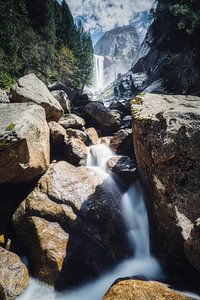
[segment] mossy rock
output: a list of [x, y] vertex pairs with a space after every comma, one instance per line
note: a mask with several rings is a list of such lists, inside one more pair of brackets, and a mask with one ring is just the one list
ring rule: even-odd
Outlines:
[[12, 131], [14, 129], [15, 125], [16, 124], [11, 123], [6, 126], [6, 131]]

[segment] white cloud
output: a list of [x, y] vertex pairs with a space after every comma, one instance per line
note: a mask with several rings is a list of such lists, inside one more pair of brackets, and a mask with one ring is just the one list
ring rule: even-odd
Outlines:
[[82, 18], [83, 20], [84, 26], [86, 30], [91, 30], [92, 32], [97, 31], [107, 31], [112, 29], [116, 26], [124, 26], [129, 24], [133, 18], [135, 13], [142, 12], [148, 10], [153, 7], [154, 0], [66, 0], [75, 18]]

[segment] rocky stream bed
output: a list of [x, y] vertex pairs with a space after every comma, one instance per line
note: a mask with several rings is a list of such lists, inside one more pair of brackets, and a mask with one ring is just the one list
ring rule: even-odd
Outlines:
[[[200, 98], [193, 96], [142, 94], [126, 102], [116, 100], [108, 106], [99, 101], [93, 101], [86, 95], [77, 96], [72, 102], [59, 82], [48, 88], [32, 73], [19, 79], [16, 85], [7, 93], [0, 91], [0, 300], [64, 299], [68, 300], [133, 299], [142, 300], [159, 299], [199, 299], [198, 296], [176, 292], [175, 290], [190, 290], [200, 293], [198, 284], [200, 279], [200, 207], [198, 202], [200, 195]], [[172, 284], [174, 290], [170, 288], [164, 283]]]

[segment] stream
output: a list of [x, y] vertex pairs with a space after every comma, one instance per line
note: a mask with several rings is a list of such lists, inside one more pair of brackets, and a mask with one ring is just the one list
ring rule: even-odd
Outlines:
[[[134, 254], [131, 259], [129, 259], [119, 264], [113, 269], [103, 274], [100, 278], [72, 291], [60, 293], [54, 291], [54, 289], [32, 278], [28, 288], [24, 294], [17, 298], [19, 300], [34, 300], [32, 299], [42, 300], [101, 300], [106, 292], [117, 279], [130, 277], [134, 276], [138, 276], [153, 280], [158, 280], [162, 278], [163, 274], [160, 266], [157, 260], [151, 255], [150, 251], [149, 228], [147, 212], [144, 201], [143, 191], [138, 181], [130, 185], [129, 189], [122, 195], [122, 209], [127, 227], [127, 235]], [[104, 175], [110, 182], [113, 186], [117, 184], [110, 174], [106, 172], [106, 161], [115, 155], [106, 144], [97, 144], [99, 145], [89, 147], [89, 152], [87, 166]], [[112, 186], [114, 190], [116, 187]], [[194, 299], [200, 299], [198, 297]]]

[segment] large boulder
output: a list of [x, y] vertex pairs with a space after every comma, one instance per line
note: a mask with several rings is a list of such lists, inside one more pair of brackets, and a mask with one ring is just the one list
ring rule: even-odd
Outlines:
[[23, 293], [26, 288], [28, 287], [29, 279], [28, 270], [17, 255], [6, 250], [0, 247], [0, 299], [3, 300], [12, 300], [16, 299], [16, 297]]
[[[79, 284], [88, 278], [93, 278], [104, 270], [125, 257], [129, 254], [129, 249], [125, 232], [125, 226], [121, 211], [120, 195], [118, 190], [113, 187], [110, 189], [110, 184], [102, 174], [95, 173], [94, 170], [84, 167], [75, 167], [63, 161], [51, 165], [47, 172], [42, 176], [37, 186], [21, 204], [13, 216], [14, 226], [19, 245], [24, 246], [25, 252], [29, 259], [35, 276], [48, 283], [53, 284], [60, 289]], [[54, 276], [55, 272], [51, 266], [56, 264], [60, 267], [56, 269], [59, 273]], [[59, 256], [56, 254], [48, 256], [52, 250], [59, 251]], [[69, 236], [65, 236], [61, 229], [62, 228]], [[67, 246], [66, 251], [63, 250], [65, 245], [67, 240]], [[53, 265], [53, 259], [56, 255], [56, 260]], [[53, 248], [57, 244], [58, 249]], [[60, 256], [60, 264], [57, 263]]]
[[[166, 264], [166, 267], [178, 271], [182, 270], [184, 275], [190, 274], [190, 268], [188, 260], [199, 270], [199, 267], [195, 257], [200, 257], [200, 248], [195, 246], [200, 243], [200, 236], [195, 233], [197, 229], [192, 230], [196, 221], [200, 216], [200, 207], [199, 203], [200, 195], [200, 142], [200, 98], [193, 96], [176, 96], [168, 95], [146, 94], [139, 99], [132, 105], [133, 127], [133, 138], [136, 158], [139, 172], [148, 192], [148, 204], [150, 211], [150, 217], [152, 232], [152, 243], [154, 249]], [[197, 240], [194, 243], [193, 234]], [[188, 272], [184, 271], [188, 267]]]
[[49, 143], [49, 129], [46, 121], [44, 109], [37, 105], [26, 103], [18, 103], [14, 104], [0, 104], [0, 116], [1, 120], [0, 125], [0, 183], [5, 182], [23, 182], [30, 181], [34, 179], [45, 172], [49, 165], [50, 148]]
[[51, 93], [53, 96], [60, 104], [63, 109], [64, 113], [71, 113], [71, 103], [66, 93], [62, 90], [57, 90], [59, 91], [52, 91]]
[[161, 300], [191, 300], [192, 298], [186, 296], [180, 293], [174, 291], [165, 285], [158, 282], [133, 280], [125, 280], [115, 284], [114, 284], [104, 297], [103, 299], [106, 300]]
[[113, 151], [120, 155], [122, 155], [133, 156], [134, 154], [133, 146], [132, 133], [132, 129], [128, 129], [128, 128], [126, 129], [121, 129], [114, 134], [110, 141], [110, 147], [112, 150]]
[[85, 112], [88, 117], [90, 122], [93, 122], [94, 125], [103, 130], [114, 131], [112, 130], [117, 130], [121, 125], [122, 124], [121, 119], [121, 115], [118, 113], [111, 111], [102, 104], [104, 103], [93, 101], [85, 106], [84, 109]]
[[6, 92], [0, 89], [0, 104], [3, 103], [9, 103], [10, 101], [10, 100]]
[[119, 176], [123, 179], [128, 182], [133, 182], [137, 177], [137, 172], [136, 165], [135, 161], [127, 156], [114, 156], [116, 157], [111, 157], [107, 162], [107, 170]]
[[63, 110], [59, 103], [52, 95], [49, 91], [48, 89], [42, 81], [37, 78], [35, 74], [32, 74], [34, 73], [24, 76], [19, 79], [18, 79], [17, 83], [11, 90], [11, 102], [30, 102], [35, 103], [42, 106], [45, 109], [47, 121], [58, 121], [63, 115]]
[[59, 124], [64, 128], [66, 129], [70, 128], [74, 129], [78, 129], [82, 130], [85, 125], [85, 121], [84, 119], [80, 117], [75, 114], [67, 114], [59, 120]]

